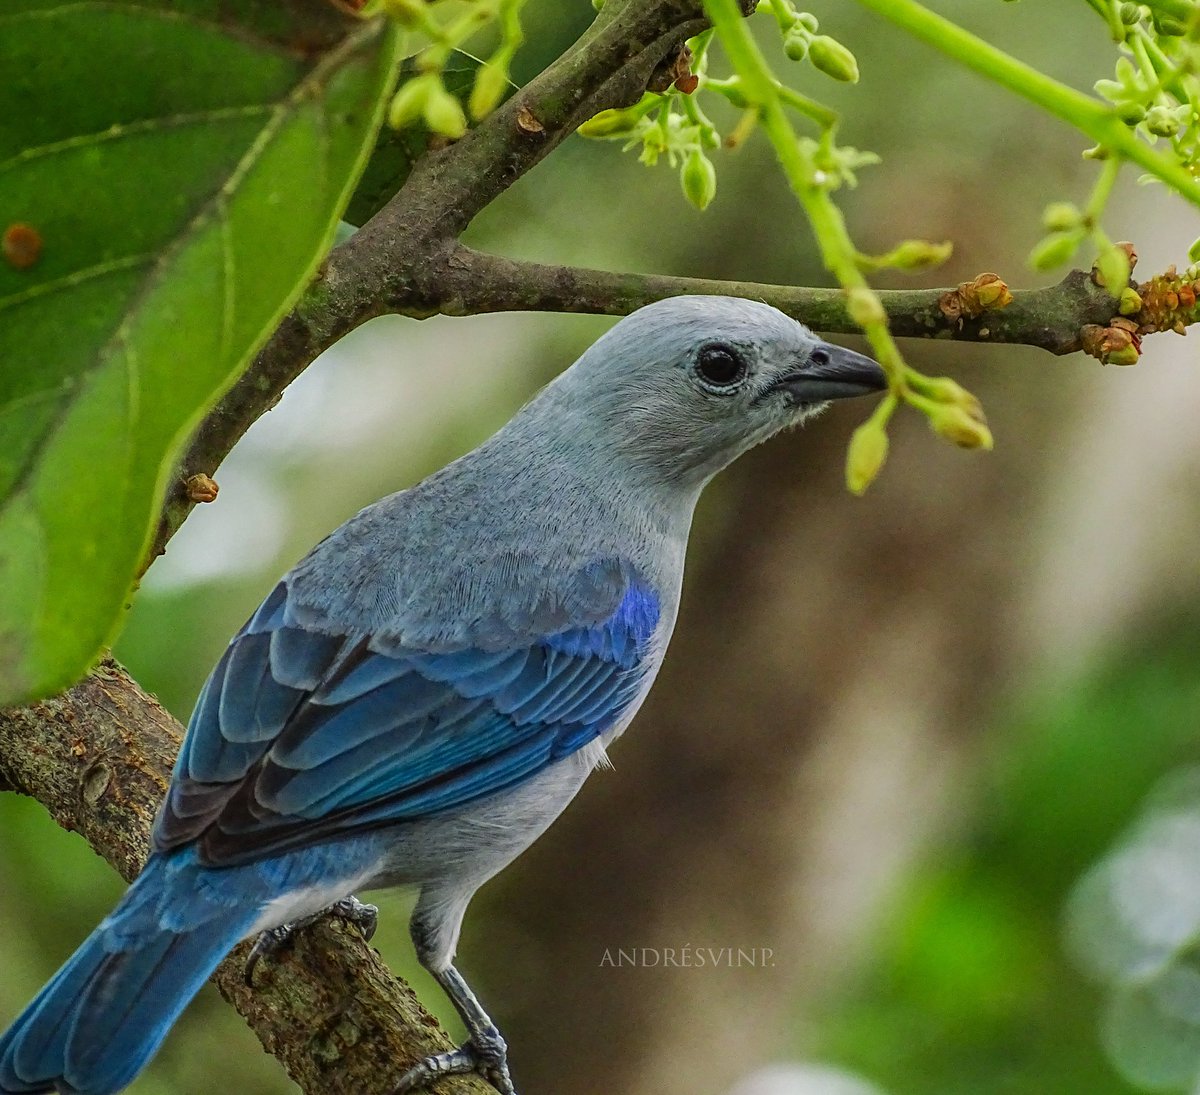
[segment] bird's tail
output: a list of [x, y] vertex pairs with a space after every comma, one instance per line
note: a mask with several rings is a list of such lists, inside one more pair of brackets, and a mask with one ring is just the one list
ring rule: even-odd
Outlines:
[[150, 874], [156, 864], [155, 859], [117, 908], [76, 951], [0, 1039], [0, 1095], [22, 1095], [59, 1090], [77, 1095], [108, 1095], [128, 1085], [154, 1054], [180, 1013], [224, 957], [250, 927], [244, 917], [221, 918], [189, 931], [175, 931], [159, 926], [159, 918], [146, 915], [147, 898], [162, 887]]

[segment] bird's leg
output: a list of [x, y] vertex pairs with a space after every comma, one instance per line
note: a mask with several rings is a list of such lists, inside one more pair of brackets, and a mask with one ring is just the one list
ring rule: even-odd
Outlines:
[[365, 941], [369, 942], [375, 933], [378, 920], [378, 907], [363, 903], [354, 896], [350, 895], [309, 916], [260, 932], [252, 947], [244, 968], [245, 983], [252, 988], [254, 971], [260, 959], [266, 955], [271, 955], [291, 945], [297, 932], [327, 916], [336, 916], [353, 924], [359, 928]]
[[424, 1058], [402, 1076], [392, 1095], [402, 1095], [425, 1088], [442, 1075], [478, 1072], [503, 1095], [516, 1095], [507, 1065], [507, 1045], [494, 1023], [484, 1010], [466, 982], [452, 964], [443, 969], [431, 971], [451, 1000], [468, 1030], [468, 1041], [456, 1050]]

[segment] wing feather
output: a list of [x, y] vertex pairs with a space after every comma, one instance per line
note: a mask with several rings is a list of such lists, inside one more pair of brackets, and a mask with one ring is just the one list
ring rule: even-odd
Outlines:
[[[196, 839], [203, 860], [214, 865], [242, 862], [293, 846], [460, 807], [519, 782], [587, 744], [614, 724], [640, 689], [658, 616], [654, 594], [630, 573], [623, 596], [609, 618], [494, 649], [482, 647], [433, 652], [400, 647], [389, 641], [384, 650], [372, 649], [371, 636], [331, 634], [301, 626], [281, 582], [231, 644], [202, 691], [155, 832], [155, 846], [163, 850]], [[529, 613], [532, 619], [551, 618], [551, 609], [539, 602]]]

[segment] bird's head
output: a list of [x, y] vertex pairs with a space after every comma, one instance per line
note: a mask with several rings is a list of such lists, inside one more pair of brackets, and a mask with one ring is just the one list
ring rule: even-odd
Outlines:
[[599, 339], [555, 385], [557, 398], [567, 401], [575, 427], [642, 470], [669, 482], [702, 484], [752, 446], [822, 410], [831, 400], [882, 390], [887, 384], [881, 367], [870, 358], [818, 338], [809, 329], [769, 305], [745, 299], [713, 296], [680, 296], [653, 303], [624, 318]]

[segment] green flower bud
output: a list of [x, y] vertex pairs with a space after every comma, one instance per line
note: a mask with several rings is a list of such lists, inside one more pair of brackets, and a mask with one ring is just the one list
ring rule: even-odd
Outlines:
[[463, 136], [467, 129], [467, 120], [461, 104], [457, 98], [447, 91], [439, 78], [434, 77], [425, 102], [423, 114], [426, 124], [432, 132], [439, 134], [450, 139], [457, 139]]
[[1121, 4], [1119, 11], [1119, 17], [1122, 24], [1126, 26], [1131, 26], [1135, 25], [1140, 21], [1141, 15], [1138, 5], [1135, 3], [1127, 2]]
[[861, 329], [873, 323], [886, 323], [886, 313], [877, 294], [869, 288], [862, 286], [855, 286], [845, 290], [847, 312], [850, 317]]
[[1043, 226], [1049, 231], [1056, 232], [1065, 232], [1077, 229], [1082, 226], [1083, 216], [1077, 206], [1069, 202], [1054, 202], [1047, 205], [1043, 212], [1042, 221]]
[[1200, 237], [1191, 244], [1188, 250], [1188, 257], [1193, 262], [1200, 262]]
[[1099, 284], [1103, 285], [1115, 297], [1119, 297], [1122, 291], [1128, 284], [1131, 271], [1131, 266], [1128, 253], [1119, 246], [1111, 246], [1099, 255], [1095, 261], [1094, 268]]
[[903, 270], [914, 270], [927, 269], [944, 263], [952, 254], [953, 244], [948, 241], [938, 243], [922, 240], [905, 240], [884, 257], [884, 261], [887, 266]]
[[596, 139], [625, 137], [632, 134], [643, 114], [633, 109], [605, 109], [578, 127], [577, 132], [582, 136]]
[[784, 36], [783, 46], [786, 56], [793, 61], [802, 61], [808, 54], [809, 44], [812, 39], [811, 34], [798, 23]]
[[912, 388], [934, 402], [957, 406], [978, 422], [985, 422], [981, 403], [975, 395], [950, 378], [944, 377], [930, 377], [918, 374], [910, 374], [909, 383]]
[[1146, 110], [1141, 104], [1130, 101], [1126, 101], [1116, 104], [1116, 113], [1120, 120], [1127, 125], [1133, 126], [1141, 122], [1146, 116]]
[[869, 419], [854, 431], [848, 448], [845, 473], [847, 486], [851, 493], [860, 497], [877, 477], [887, 458], [889, 446], [888, 436], [882, 423]]
[[417, 121], [422, 117], [431, 86], [436, 79], [428, 75], [419, 75], [411, 78], [399, 87], [392, 99], [388, 109], [388, 123], [394, 129], [403, 129]]
[[968, 414], [962, 407], [949, 404], [939, 404], [929, 412], [930, 427], [940, 436], [963, 448], [992, 450], [994, 442], [991, 433], [985, 423]]
[[681, 183], [684, 194], [688, 201], [700, 210], [704, 210], [715, 197], [717, 181], [715, 168], [710, 160], [698, 149], [694, 149], [688, 156], [681, 170]]
[[1028, 262], [1035, 270], [1048, 271], [1071, 260], [1082, 241], [1082, 235], [1078, 232], [1054, 232], [1041, 240], [1034, 248], [1030, 254]]
[[1147, 130], [1154, 135], [1167, 138], [1175, 136], [1180, 128], [1180, 123], [1172, 110], [1164, 106], [1159, 105], [1152, 108], [1145, 114], [1145, 121]]
[[1187, 27], [1185, 23], [1174, 17], [1152, 9], [1152, 20], [1155, 30], [1160, 36], [1169, 37], [1179, 37], [1187, 34]]
[[856, 60], [852, 52], [839, 42], [829, 36], [819, 35], [812, 38], [809, 48], [809, 57], [813, 65], [819, 70], [839, 81], [857, 83], [860, 77]]
[[802, 26], [812, 34], [816, 34], [818, 30], [819, 24], [816, 16], [808, 12], [801, 12], [798, 16], [798, 24]]
[[1136, 347], [1131, 345], [1112, 352], [1106, 356], [1104, 363], [1119, 366], [1130, 366], [1138, 364], [1140, 355]]
[[1118, 313], [1123, 316], [1131, 316], [1140, 312], [1143, 306], [1142, 298], [1134, 288], [1127, 286], [1121, 293], [1119, 298]]
[[480, 120], [492, 111], [503, 97], [508, 85], [508, 74], [506, 65], [499, 63], [493, 58], [478, 70], [469, 100], [469, 108], [472, 118]]

